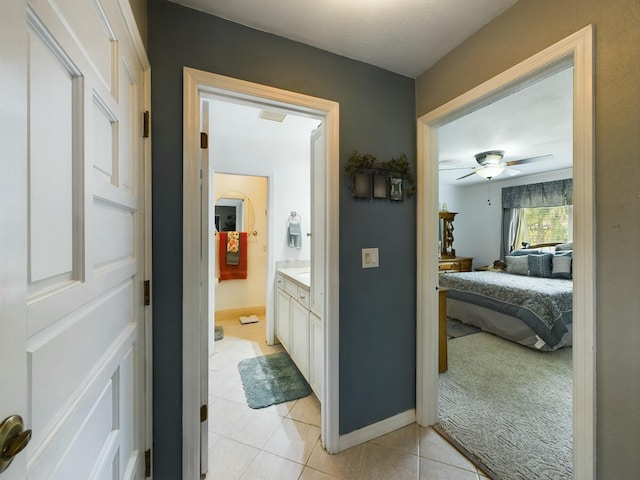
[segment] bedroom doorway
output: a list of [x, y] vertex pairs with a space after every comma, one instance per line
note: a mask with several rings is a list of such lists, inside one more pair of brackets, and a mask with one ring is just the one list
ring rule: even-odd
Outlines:
[[438, 422], [438, 326], [437, 315], [438, 261], [433, 252], [437, 251], [438, 239], [438, 128], [568, 66], [573, 66], [575, 71], [574, 82], [573, 153], [574, 175], [574, 289], [573, 306], [574, 318], [581, 320], [574, 323], [573, 342], [573, 462], [574, 478], [595, 479], [595, 355], [595, 289], [594, 208], [593, 180], [594, 174], [593, 149], [593, 32], [589, 26], [418, 119], [418, 253], [417, 390], [416, 409], [418, 424], [432, 425]]

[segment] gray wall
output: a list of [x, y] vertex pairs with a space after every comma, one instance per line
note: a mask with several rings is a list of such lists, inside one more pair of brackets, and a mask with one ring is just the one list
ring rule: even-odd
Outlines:
[[[182, 282], [182, 67], [186, 66], [340, 102], [340, 158], [343, 163], [353, 150], [371, 153], [384, 161], [405, 152], [415, 166], [416, 149], [414, 80], [365, 64], [254, 30], [163, 1], [148, 1], [148, 51], [152, 67], [153, 242], [154, 444], [154, 476], [158, 479], [181, 478]], [[341, 174], [340, 218], [340, 432], [344, 434], [415, 407], [416, 208], [414, 199], [400, 203], [378, 200], [356, 200], [351, 197], [349, 181]], [[367, 247], [380, 247], [380, 268], [362, 270], [360, 249]]]
[[132, 12], [136, 21], [136, 24], [140, 34], [143, 43], [146, 49], [147, 45], [147, 0], [129, 0]]
[[635, 245], [640, 237], [640, 148], [638, 94], [640, 79], [640, 3], [635, 0], [522, 0], [470, 38], [416, 80], [417, 115], [426, 113], [589, 24], [595, 25], [596, 193], [596, 293], [597, 457], [597, 479], [623, 479], [638, 478], [640, 466], [640, 417], [637, 412], [640, 401], [640, 342], [638, 279], [640, 251]]

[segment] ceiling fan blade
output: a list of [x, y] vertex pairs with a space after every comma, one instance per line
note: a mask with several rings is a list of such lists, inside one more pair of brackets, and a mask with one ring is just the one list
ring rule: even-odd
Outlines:
[[445, 168], [441, 168], [438, 170], [442, 171], [459, 170], [463, 169], [467, 170], [469, 169], [473, 169], [476, 167], [469, 166], [465, 166], [467, 167], [462, 166], [462, 167]]
[[455, 180], [458, 180], [466, 178], [476, 173], [474, 172], [476, 171], [472, 171], [472, 172], [468, 174], [458, 178]]
[[507, 168], [506, 167], [505, 172], [508, 176], [514, 176], [519, 174], [523, 171], [512, 168]]
[[523, 164], [528, 163], [529, 163], [545, 158], [554, 156], [551, 154], [546, 154], [548, 155], [544, 155], [532, 157], [509, 161], [504, 164], [508, 166]]

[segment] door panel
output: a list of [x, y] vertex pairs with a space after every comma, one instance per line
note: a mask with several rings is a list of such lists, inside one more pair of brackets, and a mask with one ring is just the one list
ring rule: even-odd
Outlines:
[[29, 52], [29, 75], [28, 80], [29, 108], [29, 291], [33, 295], [55, 286], [59, 287], [77, 277], [77, 265], [74, 273], [74, 252], [79, 246], [74, 234], [79, 218], [73, 201], [74, 163], [78, 161], [78, 152], [74, 150], [74, 108], [80, 101], [78, 89], [74, 88], [78, 77], [60, 57], [58, 49], [50, 43], [51, 39], [43, 39], [30, 28], [28, 32]]
[[[11, 286], [11, 300], [0, 303], [3, 318], [18, 303], [25, 314], [2, 326], [2, 342], [17, 345], [13, 352], [0, 348], [0, 364], [14, 360], [17, 374], [10, 398], [0, 401], [0, 417], [19, 413], [33, 432], [32, 441], [10, 469], [9, 478], [111, 478], [142, 478], [144, 443], [144, 311], [142, 289], [144, 265], [143, 141], [141, 132], [145, 60], [137, 55], [119, 0], [74, 0], [26, 2], [10, 0], [20, 21], [25, 47], [21, 55], [27, 95], [22, 101], [24, 145], [13, 158], [24, 174], [11, 178], [19, 186], [7, 192], [7, 200], [22, 217], [2, 213], [3, 229], [8, 221], [19, 241], [1, 241], [27, 276], [10, 269], [1, 286]], [[0, 30], [9, 27], [3, 18]]]

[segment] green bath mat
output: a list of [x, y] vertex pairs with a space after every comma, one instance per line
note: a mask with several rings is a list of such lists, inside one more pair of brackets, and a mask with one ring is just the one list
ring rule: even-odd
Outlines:
[[215, 326], [214, 331], [214, 341], [216, 341], [221, 340], [224, 336], [224, 331], [222, 326]]
[[278, 404], [308, 396], [312, 392], [311, 388], [288, 354], [283, 352], [242, 360], [238, 366], [248, 405], [254, 409], [264, 408], [274, 404]]

